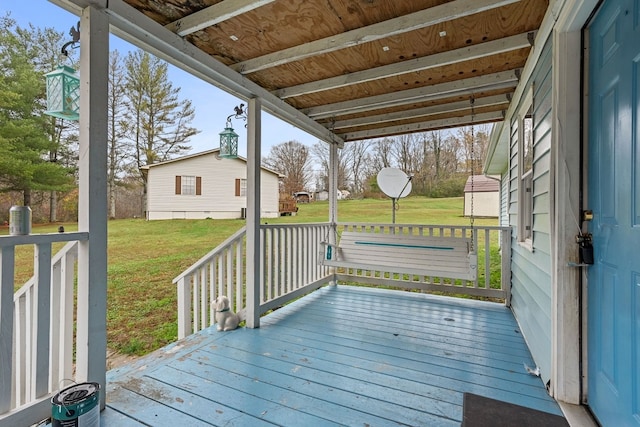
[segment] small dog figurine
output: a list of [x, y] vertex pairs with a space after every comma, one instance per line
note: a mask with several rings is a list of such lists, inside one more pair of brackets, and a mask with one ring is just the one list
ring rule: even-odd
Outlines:
[[234, 313], [230, 308], [229, 298], [223, 295], [217, 297], [213, 303], [215, 311], [215, 318], [217, 325], [217, 331], [228, 331], [236, 329], [241, 321], [246, 320], [246, 313], [244, 309], [240, 310], [238, 313]]

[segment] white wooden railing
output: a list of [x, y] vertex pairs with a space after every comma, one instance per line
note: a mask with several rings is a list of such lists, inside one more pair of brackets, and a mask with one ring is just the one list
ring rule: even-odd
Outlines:
[[[319, 264], [319, 243], [329, 235], [329, 224], [315, 224], [261, 225], [261, 265], [262, 277], [260, 285], [260, 304], [259, 315], [276, 308], [301, 295], [319, 287], [332, 280], [328, 273], [329, 269]], [[234, 312], [245, 307], [246, 291], [245, 259], [246, 259], [245, 228], [244, 227], [203, 257], [173, 280], [178, 290], [178, 337], [181, 338], [210, 326], [214, 323], [214, 313], [211, 303], [220, 295], [226, 295], [232, 302]]]
[[[409, 276], [380, 271], [366, 271], [354, 269], [335, 269], [321, 265], [320, 259], [323, 255], [321, 242], [336, 241], [343, 230], [354, 230], [403, 234], [442, 236], [453, 235], [470, 237], [472, 228], [468, 226], [399, 224], [379, 224], [343, 223], [333, 227], [328, 223], [300, 224], [261, 225], [261, 267], [260, 300], [259, 315], [264, 313], [330, 282], [338, 281], [355, 282], [409, 289], [415, 289], [503, 299], [509, 305], [511, 241], [509, 227], [493, 227], [479, 226], [473, 227], [474, 248], [478, 254], [478, 278], [474, 281], [463, 281], [440, 277]], [[178, 290], [178, 334], [179, 338], [209, 327], [214, 323], [214, 313], [210, 303], [219, 295], [227, 295], [233, 303], [235, 312], [245, 307], [246, 284], [245, 275], [245, 230], [244, 227], [173, 280]]]
[[[88, 240], [88, 233], [84, 232], [0, 237], [0, 425], [31, 425], [51, 415], [50, 397], [62, 387], [64, 380], [73, 380], [74, 342], [74, 289], [78, 248], [78, 241]], [[15, 252], [18, 245], [34, 245], [34, 275], [14, 294]], [[56, 255], [52, 257], [52, 245], [56, 242], [68, 242]]]

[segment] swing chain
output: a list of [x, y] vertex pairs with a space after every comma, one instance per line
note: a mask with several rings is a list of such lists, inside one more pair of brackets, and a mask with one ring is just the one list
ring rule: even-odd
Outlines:
[[471, 238], [470, 249], [472, 253], [474, 249], [474, 186], [475, 164], [475, 136], [474, 125], [475, 113], [474, 106], [475, 100], [472, 94], [470, 98], [471, 116], [471, 147], [470, 151], [471, 161], [471, 193], [470, 220]]

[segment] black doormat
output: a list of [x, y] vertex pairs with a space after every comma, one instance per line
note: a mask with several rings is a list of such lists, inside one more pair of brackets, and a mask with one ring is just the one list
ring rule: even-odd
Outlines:
[[463, 416], [462, 427], [569, 427], [568, 423], [564, 417], [513, 404], [488, 398], [470, 393], [464, 393], [463, 402]]

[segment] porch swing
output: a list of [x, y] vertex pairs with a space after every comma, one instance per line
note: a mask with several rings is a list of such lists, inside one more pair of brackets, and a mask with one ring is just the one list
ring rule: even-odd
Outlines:
[[[474, 180], [473, 176], [475, 163], [474, 100], [473, 95], [470, 99], [471, 113], [471, 165], [472, 169], [471, 182], [470, 237], [463, 232], [463, 236], [447, 235], [412, 235], [389, 233], [379, 233], [367, 231], [342, 231], [338, 244], [327, 241], [320, 242], [323, 250], [320, 263], [325, 266], [372, 271], [379, 271], [428, 277], [436, 277], [474, 281], [477, 279], [477, 254], [475, 250], [474, 209], [473, 201], [474, 193]], [[338, 242], [337, 233], [334, 229], [335, 237]]]

